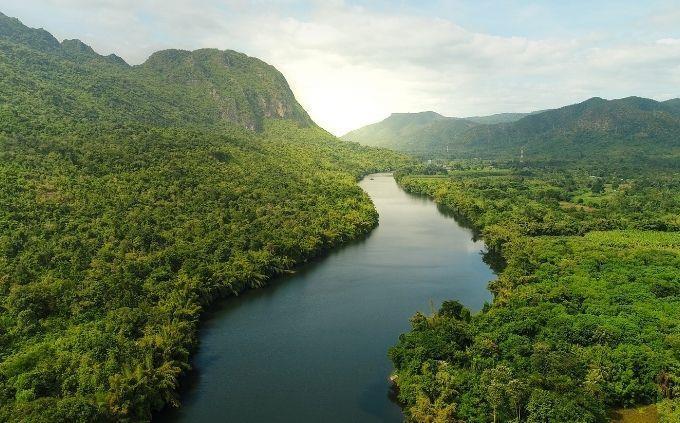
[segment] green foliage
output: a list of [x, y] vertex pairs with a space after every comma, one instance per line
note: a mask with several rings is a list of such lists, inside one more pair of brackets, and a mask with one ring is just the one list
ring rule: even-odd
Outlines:
[[224, 123], [236, 123], [251, 129], [262, 129], [265, 119], [275, 118], [293, 120], [306, 127], [314, 124], [295, 98], [283, 75], [270, 65], [237, 52], [205, 49], [195, 51], [167, 50], [155, 53], [141, 66], [129, 66], [115, 57], [102, 57], [78, 40], [67, 40], [60, 44], [47, 32], [24, 27], [17, 21], [0, 14], [0, 102], [0, 132], [13, 133], [30, 131], [34, 133], [44, 132], [71, 133], [75, 127], [88, 124], [121, 126], [141, 123], [147, 125], [170, 125], [185, 124], [209, 126]]
[[675, 423], [680, 422], [680, 400], [666, 400], [661, 402], [658, 406], [659, 420], [660, 423]]
[[[609, 174], [606, 178], [589, 175], [593, 171], [556, 169], [542, 170], [529, 170], [490, 169], [450, 171], [450, 178], [428, 178], [402, 173], [398, 175], [399, 183], [408, 191], [431, 196], [438, 203], [450, 210], [482, 232], [487, 245], [490, 249], [499, 250], [505, 242], [517, 236], [558, 235], [580, 235], [595, 230], [624, 229], [628, 228], [667, 231], [680, 231], [680, 220], [676, 211], [680, 209], [680, 180], [677, 175], [643, 174]], [[604, 183], [609, 180], [619, 182], [618, 189], [604, 189]], [[594, 179], [602, 187], [600, 193], [592, 193]], [[419, 172], [421, 168], [406, 168]]]
[[[448, 179], [401, 174], [398, 181], [409, 191], [429, 195], [480, 230], [489, 247], [502, 253], [506, 263], [498, 279], [489, 285], [495, 296], [493, 304], [472, 317], [455, 302], [445, 302], [439, 312], [430, 317], [416, 314], [411, 328], [389, 352], [396, 369], [400, 397], [411, 421], [423, 421], [423, 404], [439, 404], [431, 408], [430, 419], [442, 408], [453, 409], [452, 421], [608, 422], [607, 409], [663, 401], [659, 407], [671, 422], [680, 388], [680, 237], [677, 212], [680, 208], [677, 176], [650, 173], [625, 179], [613, 193], [606, 183], [601, 194], [591, 193], [592, 177], [579, 170], [554, 171], [483, 172], [451, 171]], [[577, 207], [572, 200], [586, 192], [604, 198], [586, 207]]]
[[578, 160], [586, 162], [622, 161], [632, 163], [649, 160], [677, 169], [680, 156], [680, 112], [677, 99], [662, 102], [636, 97], [608, 101], [598, 98], [552, 110], [537, 112], [528, 115], [518, 114], [467, 119], [447, 118], [432, 112], [412, 114], [395, 114], [381, 122], [358, 129], [344, 136], [345, 139], [365, 144], [391, 148], [428, 157], [504, 159], [519, 160], [522, 154], [525, 160]]
[[[395, 113], [383, 121], [363, 127], [345, 134], [342, 138], [348, 141], [357, 142], [366, 145], [390, 148], [399, 151], [403, 151], [411, 153], [421, 153], [433, 150], [441, 154], [445, 153], [447, 140], [460, 133], [477, 125], [477, 123], [463, 119], [446, 117], [433, 112], [424, 112], [420, 113]], [[436, 143], [437, 147], [429, 146]]]
[[192, 52], [166, 51], [153, 56], [146, 64], [136, 68], [98, 55], [79, 42], [58, 43], [47, 32], [25, 28], [19, 22], [0, 15], [0, 174], [0, 421], [144, 421], [166, 404], [177, 404], [176, 391], [179, 375], [187, 369], [201, 311], [216, 298], [263, 286], [272, 277], [336, 245], [366, 234], [377, 222], [377, 214], [365, 193], [355, 183], [360, 174], [385, 170], [406, 161], [401, 155], [341, 141], [314, 125], [294, 99], [282, 76], [268, 65], [237, 53], [206, 50]]

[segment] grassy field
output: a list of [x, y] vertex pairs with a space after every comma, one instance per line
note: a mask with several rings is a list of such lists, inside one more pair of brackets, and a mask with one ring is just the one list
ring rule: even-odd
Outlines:
[[655, 423], [659, 421], [659, 414], [656, 405], [651, 405], [628, 409], [620, 409], [613, 411], [611, 415], [612, 423]]

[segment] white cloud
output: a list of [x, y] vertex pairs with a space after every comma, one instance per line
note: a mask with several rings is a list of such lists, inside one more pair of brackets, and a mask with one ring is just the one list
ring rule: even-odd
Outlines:
[[658, 45], [659, 44], [666, 45], [680, 45], [680, 39], [672, 38], [666, 38], [657, 40]]
[[[80, 37], [103, 53], [115, 52], [134, 63], [139, 63], [154, 50], [169, 47], [188, 48], [211, 47], [236, 49], [261, 58], [279, 68], [287, 78], [300, 101], [318, 123], [337, 134], [383, 118], [392, 112], [431, 110], [454, 116], [478, 115], [508, 111], [525, 111], [559, 106], [594, 96], [615, 97], [634, 95], [662, 98], [680, 95], [680, 39], [666, 36], [649, 39], [614, 36], [603, 31], [570, 38], [534, 38], [492, 35], [468, 30], [446, 18], [374, 10], [348, 5], [341, 1], [313, 1], [297, 12], [290, 12], [301, 4], [293, 0], [278, 2], [236, 0], [230, 1], [209, 0], [200, 3], [176, 0], [122, 1], [43, 0], [34, 2], [49, 22], [36, 26], [55, 24], [57, 37]], [[646, 25], [661, 25], [659, 18], [649, 18]], [[56, 18], [71, 24], [60, 26]], [[524, 19], [531, 20], [535, 10]], [[35, 18], [26, 23], [36, 25]], [[22, 10], [30, 14], [29, 6]]]

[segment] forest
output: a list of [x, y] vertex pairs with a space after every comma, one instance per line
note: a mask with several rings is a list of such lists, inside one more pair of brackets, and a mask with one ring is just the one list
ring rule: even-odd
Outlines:
[[503, 262], [497, 279], [488, 284], [495, 300], [475, 315], [453, 298], [432, 315], [416, 314], [411, 320], [411, 331], [402, 335], [389, 354], [395, 367], [399, 394], [410, 420], [421, 422], [504, 422], [608, 422], [614, 409], [656, 403], [660, 422], [677, 422], [680, 417], [680, 219], [680, 180], [675, 172], [590, 168], [574, 165], [569, 168], [540, 165], [496, 164], [462, 161], [445, 166], [421, 165], [405, 168], [398, 176], [398, 181], [407, 191], [427, 195], [477, 230], [486, 243], [489, 253], [500, 254]]
[[596, 97], [577, 103], [553, 109], [534, 111], [530, 113], [503, 113], [494, 115], [463, 118], [446, 117], [434, 112], [408, 113], [395, 113], [384, 120], [355, 130], [343, 136], [345, 140], [407, 152], [423, 159], [488, 159], [508, 161], [524, 158], [534, 161], [604, 162], [610, 165], [617, 163], [633, 164], [648, 160], [677, 166], [680, 156], [680, 99], [676, 98], [664, 101], [632, 96], [610, 100]]
[[16, 20], [0, 15], [0, 248], [0, 421], [149, 421], [154, 411], [177, 403], [178, 378], [189, 369], [189, 357], [195, 347], [200, 316], [213, 300], [265, 285], [271, 277], [281, 274], [337, 245], [363, 236], [377, 224], [378, 215], [369, 199], [355, 183], [362, 174], [393, 168], [409, 161], [399, 154], [340, 141], [314, 124], [294, 98], [284, 78], [274, 68], [239, 53], [204, 50], [197, 52], [168, 51], [154, 55], [144, 66], [131, 67], [115, 57], [101, 57], [79, 41], [58, 43], [47, 31], [26, 28]]
[[680, 143], [679, 100], [657, 101], [636, 97], [613, 100], [597, 98], [541, 113], [514, 113], [458, 119], [432, 113], [398, 114], [352, 136], [373, 138], [386, 146], [397, 137], [405, 150], [444, 159], [421, 165], [404, 154], [338, 139], [316, 125], [296, 99], [282, 74], [264, 61], [230, 50], [162, 50], [133, 67], [116, 55], [102, 56], [80, 40], [58, 40], [45, 30], [30, 28], [0, 13], [0, 400], [0, 421], [145, 422], [165, 406], [178, 406], [178, 384], [196, 347], [200, 319], [216, 300], [256, 288], [339, 245], [366, 236], [378, 223], [378, 214], [356, 180], [371, 172], [394, 170], [399, 185], [411, 193], [429, 196], [482, 238], [487, 248], [485, 260], [497, 269], [499, 277], [488, 285], [495, 299], [476, 314], [452, 297], [430, 314], [417, 313], [389, 353], [405, 419], [415, 422], [606, 422], [616, 410], [652, 404], [662, 423], [680, 422]]

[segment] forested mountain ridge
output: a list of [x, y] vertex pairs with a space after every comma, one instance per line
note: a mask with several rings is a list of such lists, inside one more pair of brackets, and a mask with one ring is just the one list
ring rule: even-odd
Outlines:
[[465, 119], [476, 123], [483, 124], [488, 124], [507, 123], [514, 122], [528, 115], [543, 112], [538, 110], [537, 112], [527, 113], [512, 113], [514, 112], [501, 113], [485, 116], [480, 116], [466, 117]]
[[[118, 122], [122, 120], [146, 124], [179, 124], [212, 125], [223, 123], [236, 123], [250, 129], [262, 129], [264, 119], [275, 118], [294, 120], [302, 125], [313, 125], [312, 121], [296, 100], [283, 75], [272, 66], [238, 52], [203, 49], [195, 51], [167, 50], [154, 53], [142, 65], [130, 66], [115, 55], [101, 56], [79, 40], [66, 40], [60, 43], [49, 33], [41, 29], [28, 28], [15, 19], [0, 15], [0, 64], [3, 77], [0, 83], [0, 118], [11, 111], [19, 120], [32, 113], [59, 115], [59, 122], [69, 118], [73, 124]], [[28, 96], [29, 88], [36, 95]]]
[[676, 98], [674, 99], [667, 100], [663, 102], [662, 101], [663, 106], [668, 110], [675, 114], [680, 114], [680, 98]]
[[344, 138], [369, 145], [374, 144], [374, 139], [384, 140], [379, 145], [433, 157], [444, 156], [455, 158], [518, 159], [524, 149], [524, 158], [546, 160], [584, 160], [606, 153], [609, 157], [627, 160], [635, 158], [660, 158], [671, 160], [680, 154], [680, 107], [677, 99], [662, 102], [638, 97], [630, 97], [614, 100], [606, 100], [595, 97], [580, 103], [526, 115], [515, 121], [490, 124], [472, 122], [467, 128], [454, 118], [433, 120], [426, 125], [421, 125], [408, 133], [409, 143], [397, 141], [403, 134], [393, 130], [386, 124], [388, 120], [352, 132]]
[[418, 113], [394, 113], [384, 120], [380, 122], [363, 127], [345, 134], [341, 138], [348, 141], [357, 142], [366, 145], [390, 148], [401, 151], [412, 152], [420, 151], [424, 145], [443, 144], [449, 139], [477, 125], [477, 123], [466, 119], [447, 117], [431, 111]]
[[370, 146], [380, 146], [408, 152], [421, 152], [447, 145], [449, 141], [469, 129], [482, 124], [492, 124], [514, 122], [530, 114], [528, 113], [503, 113], [486, 116], [477, 116], [462, 118], [444, 116], [432, 111], [415, 113], [394, 113], [384, 120], [349, 132], [340, 138]]
[[273, 67], [259, 60], [234, 51], [220, 51], [216, 49], [202, 49], [191, 52], [183, 50], [166, 50], [154, 53], [140, 68], [140, 72], [148, 72], [158, 75], [166, 84], [180, 84], [191, 91], [201, 88], [201, 93], [196, 96], [199, 102], [206, 92], [218, 110], [217, 115], [213, 114], [210, 118], [241, 123], [250, 129], [260, 129], [263, 119], [276, 118], [293, 120], [303, 125], [313, 125], [312, 121], [304, 109], [299, 105], [282, 74]]
[[265, 285], [269, 279], [339, 244], [364, 235], [377, 224], [377, 215], [367, 195], [355, 184], [360, 174], [389, 169], [407, 160], [401, 155], [339, 140], [311, 122], [279, 72], [260, 61], [235, 52], [170, 50], [154, 54], [145, 64], [132, 67], [116, 56], [102, 57], [78, 40], [59, 42], [46, 31], [30, 29], [3, 15], [0, 19], [0, 299], [0, 421], [145, 421], [166, 404], [176, 404], [179, 375], [189, 368], [189, 354], [195, 345], [199, 316], [214, 299]]
[[571, 159], [583, 159], [590, 155], [607, 153], [612, 158], [621, 157], [625, 158], [676, 155], [680, 150], [680, 114], [666, 103], [638, 97], [630, 97], [614, 100], [606, 100], [595, 97], [580, 103], [524, 117], [513, 123], [474, 128], [457, 140], [460, 150], [469, 154], [490, 157], [517, 157], [522, 148], [526, 158]]

